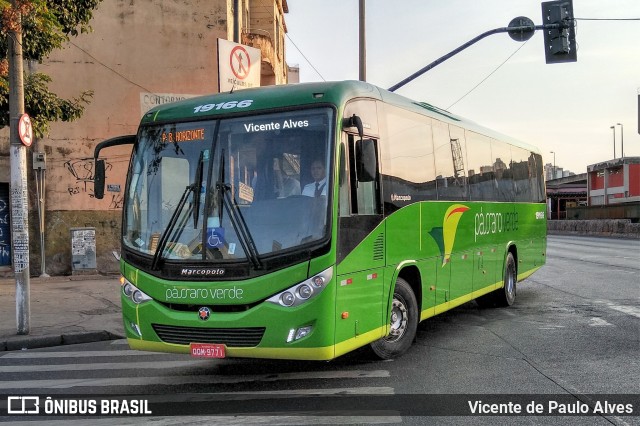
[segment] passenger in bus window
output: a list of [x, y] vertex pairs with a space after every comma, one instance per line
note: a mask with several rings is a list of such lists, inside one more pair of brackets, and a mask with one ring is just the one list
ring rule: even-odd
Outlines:
[[325, 166], [321, 160], [314, 160], [311, 165], [311, 174], [314, 180], [315, 181], [305, 185], [302, 191], [302, 195], [313, 197], [317, 197], [321, 195], [326, 196], [327, 194], [327, 183]]

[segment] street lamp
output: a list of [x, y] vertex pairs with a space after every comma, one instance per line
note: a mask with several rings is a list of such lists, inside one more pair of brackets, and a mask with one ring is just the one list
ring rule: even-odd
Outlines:
[[615, 136], [615, 126], [610, 126], [610, 127], [613, 131], [613, 140], [614, 156], [613, 158], [615, 161], [616, 155]]
[[621, 128], [621, 157], [624, 158], [624, 145], [623, 130], [623, 126], [621, 123], [617, 123]]
[[552, 179], [555, 179], [556, 177], [556, 155], [554, 151], [551, 151], [549, 152], [553, 154], [554, 161], [553, 162], [553, 174]]

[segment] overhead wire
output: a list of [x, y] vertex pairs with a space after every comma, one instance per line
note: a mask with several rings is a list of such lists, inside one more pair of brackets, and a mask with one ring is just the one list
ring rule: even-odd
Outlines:
[[71, 41], [69, 43], [90, 57], [94, 60], [100, 65], [104, 67], [130, 83], [150, 93], [155, 94], [152, 90], [150, 90], [139, 84], [130, 79], [111, 67], [107, 65], [94, 56], [89, 52]]
[[640, 18], [573, 18], [574, 20], [593, 21], [640, 21]]
[[501, 63], [485, 77], [472, 88], [468, 91], [462, 96], [446, 108], [448, 110], [454, 106], [470, 94], [475, 90], [488, 79], [496, 72], [507, 62], [521, 49], [526, 45], [529, 40], [527, 40], [512, 53]]
[[[447, 110], [451, 108], [475, 90], [496, 72], [524, 46], [528, 41], [528, 40], [517, 49], [504, 61], [499, 65], [477, 84], [457, 100], [446, 108]], [[640, 21], [640, 18], [573, 18], [574, 21]]]

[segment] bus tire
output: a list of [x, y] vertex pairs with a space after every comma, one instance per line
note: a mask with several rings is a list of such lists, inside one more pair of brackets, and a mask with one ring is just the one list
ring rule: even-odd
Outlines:
[[503, 307], [511, 306], [515, 301], [516, 296], [517, 272], [515, 260], [512, 253], [508, 252], [505, 262], [504, 279], [503, 288], [496, 292], [496, 305]]
[[514, 304], [516, 295], [516, 285], [517, 277], [515, 260], [512, 253], [508, 252], [505, 261], [505, 268], [503, 282], [503, 287], [500, 289], [479, 297], [476, 300], [477, 304], [482, 308], [506, 307]]
[[418, 321], [418, 305], [414, 294], [409, 284], [403, 278], [397, 278], [393, 296], [393, 303], [390, 320], [390, 334], [370, 344], [370, 346], [374, 354], [381, 359], [393, 359], [403, 354], [408, 350], [416, 336]]

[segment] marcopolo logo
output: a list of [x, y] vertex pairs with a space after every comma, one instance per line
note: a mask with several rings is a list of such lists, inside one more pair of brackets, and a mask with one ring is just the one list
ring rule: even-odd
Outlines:
[[183, 276], [221, 276], [225, 274], [225, 269], [221, 268], [182, 268], [180, 274]]
[[399, 195], [394, 193], [392, 194], [391, 195], [391, 201], [398, 201], [407, 202], [412, 200], [412, 199], [411, 195], [405, 194]]

